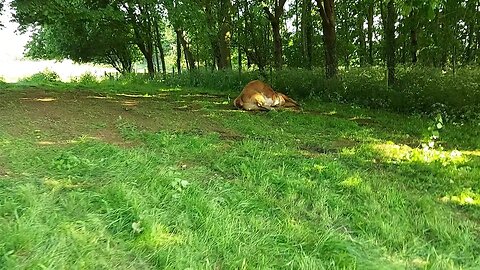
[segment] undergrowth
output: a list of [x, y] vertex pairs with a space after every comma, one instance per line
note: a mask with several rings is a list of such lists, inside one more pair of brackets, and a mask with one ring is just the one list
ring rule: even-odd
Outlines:
[[379, 108], [406, 114], [421, 114], [433, 116], [440, 112], [447, 121], [479, 120], [480, 114], [480, 72], [480, 68], [466, 68], [458, 70], [456, 74], [446, 73], [439, 69], [416, 67], [397, 67], [397, 83], [391, 88], [386, 85], [384, 68], [352, 68], [341, 71], [337, 79], [325, 80], [322, 70], [289, 70], [273, 71], [261, 73], [257, 72], [240, 73], [236, 71], [229, 71], [213, 72], [198, 70], [168, 77], [162, 81], [168, 86], [201, 87], [239, 92], [248, 81], [255, 79], [261, 79], [272, 84], [275, 89], [301, 99], [317, 98], [324, 101], [353, 104], [375, 109]]

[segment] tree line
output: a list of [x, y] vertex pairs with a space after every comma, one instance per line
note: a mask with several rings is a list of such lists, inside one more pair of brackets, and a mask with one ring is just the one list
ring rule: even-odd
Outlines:
[[252, 68], [262, 70], [269, 68], [281, 69], [286, 67], [309, 69], [323, 67], [327, 78], [336, 77], [339, 67], [364, 66], [387, 66], [388, 81], [391, 85], [395, 80], [395, 68], [397, 64], [418, 65], [454, 70], [461, 65], [478, 65], [480, 61], [480, 1], [475, 0], [296, 0], [62, 0], [13, 0], [14, 17], [23, 29], [34, 29], [34, 34], [27, 46], [27, 57], [47, 59], [71, 59], [78, 62], [93, 62], [110, 64], [123, 74], [131, 72], [135, 61], [144, 61], [151, 76], [160, 73], [166, 74], [169, 70], [166, 59], [170, 54], [175, 60], [175, 72], [203, 67], [218, 70], [237, 68], [241, 70]]

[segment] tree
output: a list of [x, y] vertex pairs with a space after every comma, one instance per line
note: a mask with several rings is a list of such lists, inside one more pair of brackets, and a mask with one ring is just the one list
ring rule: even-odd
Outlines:
[[317, 4], [317, 7], [322, 19], [323, 34], [325, 50], [325, 69], [327, 78], [332, 78], [336, 76], [338, 71], [338, 65], [336, 51], [336, 38], [335, 21], [334, 0], [315, 0]]
[[410, 55], [410, 62], [415, 65], [418, 61], [419, 41], [418, 37], [423, 25], [425, 25], [427, 20], [432, 20], [435, 16], [435, 10], [437, 2], [436, 0], [423, 1], [419, 0], [403, 0], [398, 3], [399, 9], [401, 11], [401, 15], [405, 18], [403, 20], [405, 28], [405, 36], [408, 36], [409, 42], [409, 46], [404, 47], [409, 47], [408, 51]]
[[132, 63], [138, 59], [138, 54], [130, 40], [130, 30], [123, 17], [122, 13], [108, 5], [95, 2], [73, 4], [67, 1], [58, 2], [52, 1], [41, 1], [43, 5], [39, 5], [39, 1], [17, 1], [12, 2], [12, 6], [16, 9], [15, 18], [23, 28], [31, 25], [37, 26], [37, 30], [34, 34], [31, 41], [27, 44], [27, 56], [37, 59], [62, 59], [67, 58], [79, 62], [93, 62], [110, 64], [120, 72], [125, 73], [132, 71]]
[[268, 63], [268, 59], [267, 55], [271, 55], [271, 42], [269, 38], [269, 21], [264, 17], [264, 12], [260, 6], [256, 5], [251, 5], [248, 0], [241, 0], [239, 3], [243, 20], [243, 29], [239, 30], [244, 33], [248, 33], [248, 35], [243, 35], [239, 41], [247, 59], [247, 66], [257, 65], [258, 69], [263, 72]]
[[387, 75], [388, 85], [391, 86], [395, 83], [395, 49], [396, 51], [395, 42], [395, 24], [397, 17], [395, 8], [394, 4], [394, 0], [388, 0], [386, 7], [387, 10], [385, 12], [383, 3], [381, 4], [382, 14], [382, 21], [384, 26], [385, 40], [385, 53], [387, 69]]
[[166, 70], [165, 55], [163, 46], [162, 41], [162, 37], [161, 33], [159, 29], [159, 22], [157, 19], [154, 23], [155, 33], [155, 45], [157, 48], [160, 55], [160, 57], [162, 69], [163, 76], [166, 76]]
[[281, 20], [280, 19], [284, 12], [284, 6], [287, 0], [275, 0], [273, 10], [273, 14], [267, 6], [264, 6], [263, 9], [266, 14], [268, 20], [269, 20], [272, 27], [274, 44], [274, 59], [276, 69], [281, 69], [283, 64], [283, 58], [282, 60], [283, 55], [282, 50], [282, 39], [280, 33], [280, 24]]
[[232, 31], [232, 20], [233, 8], [231, 0], [220, 0], [216, 1], [210, 0], [202, 0], [202, 7], [206, 16], [208, 30], [214, 58], [214, 61], [218, 69], [232, 69], [231, 58], [231, 47], [230, 47]]
[[302, 53], [303, 57], [302, 57], [305, 61], [305, 65], [307, 69], [312, 69], [313, 51], [313, 34], [314, 28], [313, 30], [312, 13], [312, 0], [302, 0], [301, 29], [302, 34], [301, 36], [302, 44]]
[[16, 9], [15, 18], [24, 30], [27, 26], [35, 26], [38, 30], [28, 48], [28, 55], [34, 58], [42, 57], [51, 59], [68, 58], [78, 62], [87, 62], [92, 61], [96, 62], [109, 63], [122, 73], [132, 72], [132, 62], [138, 60], [136, 50], [133, 46], [136, 45], [145, 58], [150, 76], [154, 75], [153, 56], [153, 32], [154, 19], [150, 14], [156, 13], [152, 0], [123, 2], [117, 1], [90, 0], [72, 2], [64, 0], [34, 0], [30, 1], [24, 0], [14, 0], [11, 5]]
[[201, 42], [206, 39], [203, 37], [202, 32], [206, 32], [205, 29], [206, 23], [200, 8], [195, 1], [185, 1], [172, 0], [168, 1], [163, 1], [168, 12], [168, 18], [173, 28], [176, 35], [176, 58], [177, 72], [181, 73], [181, 67], [182, 47], [184, 52], [185, 62], [188, 69], [196, 69], [196, 61], [191, 49], [191, 42], [188, 41], [187, 33], [190, 33], [195, 38], [197, 43]]
[[368, 50], [368, 62], [371, 66], [372, 65], [374, 64], [373, 51], [373, 29], [374, 9], [374, 1], [372, 0], [368, 0], [367, 22], [368, 23], [367, 30]]
[[[0, 16], [3, 14], [4, 0], [0, 0]], [[0, 28], [4, 27], [4, 26], [1, 22], [0, 24]]]
[[345, 0], [338, 3], [335, 8], [336, 12], [335, 23], [336, 21], [336, 52], [339, 57], [338, 58], [339, 63], [347, 68], [353, 63], [358, 63], [361, 57], [361, 51], [362, 49], [359, 45], [360, 38], [359, 33], [358, 19], [362, 17], [356, 5], [356, 0]]
[[357, 14], [356, 15], [356, 34], [358, 42], [358, 51], [357, 56], [358, 54], [359, 62], [360, 66], [365, 66], [365, 65], [367, 61], [367, 50], [365, 38], [364, 25], [365, 20], [366, 16], [363, 2], [359, 2], [357, 1], [355, 8]]
[[[461, 65], [478, 63], [480, 59], [480, 2], [476, 0], [381, 0], [345, 0], [336, 2], [329, 0], [213, 0], [13, 0], [12, 5], [17, 12], [15, 18], [22, 28], [32, 27], [37, 30], [28, 47], [28, 56], [54, 59], [69, 58], [79, 62], [91, 61], [111, 64], [122, 72], [130, 72], [133, 62], [142, 55], [150, 76], [161, 69], [164, 75], [167, 71], [165, 59], [175, 59], [175, 46], [178, 72], [182, 72], [182, 67], [193, 69], [203, 65], [215, 69], [231, 69], [233, 56], [237, 56], [239, 71], [246, 66], [264, 71], [269, 64], [279, 69], [285, 66], [311, 69], [324, 61], [326, 78], [336, 77], [339, 64], [346, 67], [353, 65], [363, 66], [384, 63], [387, 67], [389, 85], [395, 81], [395, 68], [398, 63], [409, 63], [439, 67], [447, 70]], [[380, 23], [375, 20], [377, 16], [381, 18]]]
[[154, 53], [154, 26], [152, 14], [155, 12], [153, 2], [146, 0], [144, 1], [127, 1], [120, 3], [121, 9], [125, 11], [127, 21], [133, 29], [134, 35], [133, 39], [135, 43], [144, 56], [147, 64], [148, 75], [153, 78], [155, 74], [154, 59], [153, 61]]

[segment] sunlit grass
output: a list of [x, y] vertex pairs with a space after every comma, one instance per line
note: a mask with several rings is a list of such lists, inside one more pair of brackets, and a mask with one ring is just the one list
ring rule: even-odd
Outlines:
[[413, 148], [407, 145], [398, 145], [391, 142], [387, 142], [387, 143], [375, 145], [374, 148], [378, 150], [383, 157], [390, 162], [425, 162], [423, 163], [439, 162], [443, 164], [444, 166], [452, 164], [461, 164], [465, 163], [468, 159], [461, 151], [455, 150], [449, 151], [439, 150], [432, 148], [427, 147], [417, 148]]
[[467, 189], [456, 195], [447, 195], [441, 198], [440, 200], [447, 203], [450, 202], [457, 204], [464, 205], [480, 205], [480, 194], [474, 192], [470, 189]]

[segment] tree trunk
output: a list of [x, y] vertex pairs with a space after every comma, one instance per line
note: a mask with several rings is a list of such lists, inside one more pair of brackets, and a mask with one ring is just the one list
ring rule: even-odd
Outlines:
[[316, 0], [317, 6], [319, 10], [320, 14], [322, 18], [323, 36], [325, 48], [325, 68], [327, 78], [332, 78], [336, 76], [338, 71], [338, 65], [336, 51], [336, 38], [335, 21], [334, 4], [334, 0]]
[[313, 28], [311, 14], [312, 4], [311, 0], [303, 0], [302, 17], [301, 23], [302, 43], [302, 55], [305, 62], [305, 66], [308, 70], [312, 69], [313, 45], [312, 41], [313, 33]]
[[157, 47], [160, 55], [160, 59], [161, 63], [163, 76], [167, 75], [166, 74], [165, 57], [163, 48], [161, 40], [160, 32], [159, 30], [158, 23], [155, 23], [156, 44]]
[[299, 18], [298, 5], [298, 1], [300, 0], [295, 0], [295, 28], [295, 33], [298, 34], [299, 32]]
[[[135, 13], [133, 9], [124, 3], [123, 6], [127, 12], [129, 20], [132, 24], [134, 35], [134, 42], [142, 53], [147, 63], [147, 67], [150, 78], [154, 78], [155, 74], [155, 66], [153, 60], [153, 38], [151, 34], [152, 30], [151, 17], [147, 16], [146, 15], [146, 19], [140, 19]], [[140, 11], [146, 14], [144, 10], [149, 10], [144, 6], [140, 6]]]
[[164, 50], [162, 45], [161, 45], [157, 48], [159, 48], [160, 55], [160, 59], [162, 67], [162, 72], [165, 77], [166, 75], [166, 70], [165, 57]]
[[154, 78], [155, 72], [154, 64], [153, 55], [152, 51], [149, 51], [145, 57], [147, 62], [147, 67], [148, 73], [150, 78]]
[[[384, 22], [385, 40], [386, 47], [385, 47], [387, 70], [387, 80], [389, 86], [393, 86], [395, 79], [395, 49], [396, 51], [395, 42], [395, 33], [396, 13], [394, 4], [394, 0], [389, 0], [387, 4], [387, 9], [386, 13], [382, 11], [382, 21]], [[383, 3], [382, 8], [383, 10]]]
[[218, 9], [215, 17], [212, 10], [213, 4], [209, 1], [204, 2], [203, 6], [208, 26], [209, 37], [213, 55], [215, 59], [214, 63], [216, 63], [218, 69], [232, 69], [231, 60], [230, 37], [232, 25], [231, 17], [232, 15], [232, 5], [231, 0], [221, 0], [217, 2]]
[[276, 69], [281, 69], [283, 65], [283, 61], [282, 56], [283, 55], [282, 48], [282, 42], [280, 34], [280, 25], [279, 21], [275, 21], [275, 22], [276, 23], [272, 22], [272, 26], [274, 42], [274, 47], [275, 65]]
[[[238, 26], [236, 30], [237, 34], [237, 41], [238, 65], [238, 69], [240, 75], [242, 71], [242, 48], [240, 43], [241, 41], [240, 34], [241, 36], [241, 31]], [[237, 21], [240, 22], [240, 3], [237, 3]]]
[[259, 27], [255, 22], [255, 18], [254, 14], [250, 10], [248, 1], [244, 0], [243, 3], [245, 13], [244, 17], [245, 19], [245, 32], [249, 33], [250, 37], [248, 45], [244, 48], [247, 58], [247, 66], [250, 68], [252, 64], [256, 64], [261, 72], [265, 69], [267, 62], [266, 56], [264, 54], [260, 46], [264, 45], [264, 41], [262, 35], [266, 30], [262, 29], [258, 29]]
[[457, 56], [457, 51], [456, 46], [457, 45], [453, 44], [453, 48], [452, 61], [452, 71], [454, 75], [456, 74]]
[[159, 72], [160, 68], [159, 54], [157, 49], [155, 48], [157, 47], [154, 47], [155, 63], [155, 68], [156, 72]]
[[144, 56], [145, 60], [146, 60], [148, 73], [151, 78], [153, 78], [155, 73], [154, 63], [153, 56], [153, 44], [148, 44], [148, 41], [145, 41], [145, 42], [138, 37], [136, 37], [135, 42], [137, 46]]
[[230, 69], [232, 68], [231, 61], [230, 39], [227, 34], [229, 31], [226, 29], [222, 29], [219, 33], [217, 40], [218, 56], [219, 56], [218, 61], [218, 68], [221, 69]]
[[176, 30], [176, 53], [177, 73], [180, 74], [181, 74], [181, 38], [180, 36], [181, 34], [179, 30]]
[[188, 69], [191, 70], [196, 68], [195, 60], [187, 42], [183, 34], [183, 30], [177, 30], [180, 32], [176, 34], [179, 35], [182, 46], [184, 52], [186, 63]]
[[[472, 53], [473, 57], [472, 61], [477, 61], [477, 57], [479, 57], [480, 45], [480, 16], [477, 11], [475, 18], [475, 30], [477, 30], [473, 32], [475, 32], [476, 40], [477, 40]], [[480, 6], [480, 3], [477, 3], [476, 10], [479, 10]]]
[[284, 12], [284, 7], [286, 0], [275, 0], [274, 14], [272, 13], [268, 7], [264, 7], [264, 12], [266, 13], [267, 17], [271, 24], [273, 33], [274, 49], [274, 57], [275, 65], [276, 69], [281, 69], [283, 65], [283, 60], [282, 41], [280, 33], [280, 27], [281, 17]]
[[118, 49], [113, 48], [107, 56], [108, 62], [111, 65], [118, 71], [122, 74], [127, 74], [132, 72], [132, 59], [130, 49], [129, 47], [127, 47]]
[[474, 46], [473, 41], [474, 43], [474, 29], [475, 25], [472, 23], [468, 25], [468, 39], [467, 44], [465, 50], [465, 55], [464, 60], [465, 58], [465, 63], [469, 64], [472, 60], [473, 50]]
[[411, 39], [411, 60], [413, 64], [416, 64], [418, 60], [417, 55], [418, 47], [418, 43], [417, 30], [415, 29], [411, 29], [410, 33]]
[[368, 22], [368, 45], [368, 62], [371, 66], [372, 65], [374, 64], [373, 53], [373, 27], [374, 7], [374, 2], [371, 0], [368, 7], [368, 14], [367, 18]]
[[410, 14], [410, 21], [411, 27], [410, 32], [411, 58], [411, 62], [416, 65], [418, 58], [417, 60], [418, 44], [418, 38], [417, 31], [418, 20], [416, 14], [416, 13], [413, 9]]
[[358, 10], [357, 11], [357, 26], [358, 46], [359, 46], [358, 50], [358, 54], [360, 62], [361, 67], [365, 66], [366, 60], [366, 47], [364, 29], [363, 31], [364, 19], [363, 14], [360, 9]]

